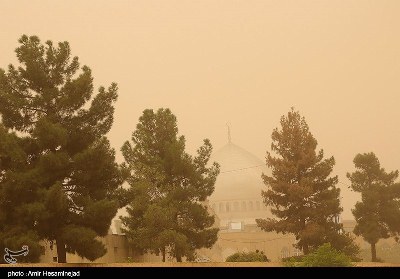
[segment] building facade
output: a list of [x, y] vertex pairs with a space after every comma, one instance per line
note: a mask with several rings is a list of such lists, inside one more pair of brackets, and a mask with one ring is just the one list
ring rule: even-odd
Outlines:
[[[219, 228], [218, 239], [211, 249], [201, 249], [197, 251], [199, 261], [224, 262], [229, 255], [238, 252], [262, 251], [272, 261], [279, 261], [283, 258], [301, 255], [300, 251], [293, 246], [296, 242], [294, 235], [290, 234], [278, 234], [274, 232], [264, 232], [256, 224], [255, 219], [273, 217], [270, 211], [263, 203], [261, 191], [267, 189], [262, 180], [262, 173], [270, 174], [263, 161], [230, 141], [226, 145], [214, 153], [210, 162], [218, 162], [221, 167], [221, 171], [216, 181], [215, 189], [207, 202], [211, 214], [215, 214], [216, 218], [215, 226]], [[121, 223], [119, 219], [115, 218], [107, 236], [101, 239], [107, 249], [107, 254], [94, 262], [105, 263], [144, 262], [162, 262], [162, 256], [151, 254], [139, 255], [130, 249], [125, 235], [121, 233]], [[392, 251], [394, 253], [400, 252], [400, 246], [392, 239], [380, 241], [377, 246], [378, 252]], [[45, 243], [45, 253], [42, 257], [42, 262], [57, 262], [56, 248], [49, 243]], [[357, 237], [356, 242], [364, 252], [363, 256], [368, 262], [369, 258], [368, 252], [370, 246], [361, 237]], [[76, 255], [67, 254], [67, 262], [83, 263], [89, 261]], [[345, 231], [352, 232], [356, 221], [343, 221]], [[398, 261], [395, 256], [389, 259], [393, 262], [400, 262], [400, 255]], [[172, 257], [167, 256], [166, 261], [174, 261]]]

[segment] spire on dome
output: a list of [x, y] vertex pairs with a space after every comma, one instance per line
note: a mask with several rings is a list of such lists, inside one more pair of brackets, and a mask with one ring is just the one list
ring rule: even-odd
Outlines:
[[230, 127], [228, 123], [225, 125], [227, 125], [228, 131], [228, 143], [231, 143], [231, 136]]

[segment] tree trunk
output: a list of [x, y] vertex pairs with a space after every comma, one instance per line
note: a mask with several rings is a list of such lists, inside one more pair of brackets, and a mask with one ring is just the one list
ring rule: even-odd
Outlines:
[[177, 254], [179, 255], [176, 255], [177, 262], [182, 262], [182, 258], [181, 255]]
[[371, 261], [373, 262], [377, 262], [376, 251], [376, 243], [371, 243], [371, 254], [372, 256]]
[[164, 246], [162, 249], [162, 262], [165, 262], [166, 258], [166, 249]]
[[[303, 254], [305, 255], [309, 254], [309, 248], [308, 244], [303, 244], [302, 246]], [[306, 221], [307, 220], [303, 219], [301, 221], [302, 226], [302, 230], [304, 231], [306, 227]], [[300, 175], [299, 173], [298, 176]]]
[[66, 252], [65, 243], [59, 239], [57, 241], [56, 239], [57, 251], [57, 255], [58, 263], [66, 263]]
[[303, 254], [305, 255], [309, 254], [309, 246], [308, 245], [304, 245], [303, 248]]

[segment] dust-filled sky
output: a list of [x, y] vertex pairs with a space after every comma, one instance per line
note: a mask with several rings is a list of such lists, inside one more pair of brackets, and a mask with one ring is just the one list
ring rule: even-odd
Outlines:
[[353, 171], [353, 158], [357, 153], [374, 151], [387, 171], [400, 168], [400, 1], [368, 0], [263, 1], [213, 0], [74, 1], [16, 1], [0, 0], [0, 67], [5, 68], [7, 64], [16, 62], [14, 50], [21, 34], [38, 35], [42, 41], [68, 41], [72, 48], [72, 53], [92, 69], [96, 87], [103, 85], [108, 86], [113, 80], [119, 84], [119, 98], [116, 105], [115, 120], [109, 137], [121, 160], [120, 147], [131, 135], [143, 110], [147, 108], [169, 107], [177, 117], [180, 133], [186, 136], [188, 151], [193, 154], [204, 138], [209, 138], [216, 150], [227, 143], [226, 122], [230, 123], [233, 142], [262, 159], [270, 148], [272, 130], [279, 125], [280, 116], [287, 113], [293, 105], [305, 117], [312, 132], [327, 156], [334, 156], [337, 162], [333, 173], [339, 175], [345, 219], [353, 218], [350, 211], [358, 197], [347, 188], [349, 182], [345, 176], [346, 171]]

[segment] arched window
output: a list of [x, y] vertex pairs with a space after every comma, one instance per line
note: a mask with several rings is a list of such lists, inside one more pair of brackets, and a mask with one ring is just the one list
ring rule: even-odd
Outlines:
[[242, 203], [242, 211], [247, 211], [247, 208], [246, 203], [244, 200]]
[[266, 209], [267, 211], [267, 208], [265, 204], [263, 202], [261, 205], [261, 209], [265, 211]]
[[219, 206], [219, 212], [224, 212], [224, 203], [220, 203]]
[[226, 204], [226, 212], [229, 212], [230, 210], [230, 204], [228, 201]]
[[289, 253], [289, 249], [287, 247], [283, 247], [281, 251], [281, 257], [282, 259], [286, 258], [290, 256]]
[[239, 203], [235, 201], [233, 205], [233, 210], [235, 211], [239, 211]]
[[253, 209], [253, 203], [251, 200], [249, 203], [249, 211], [252, 211]]

